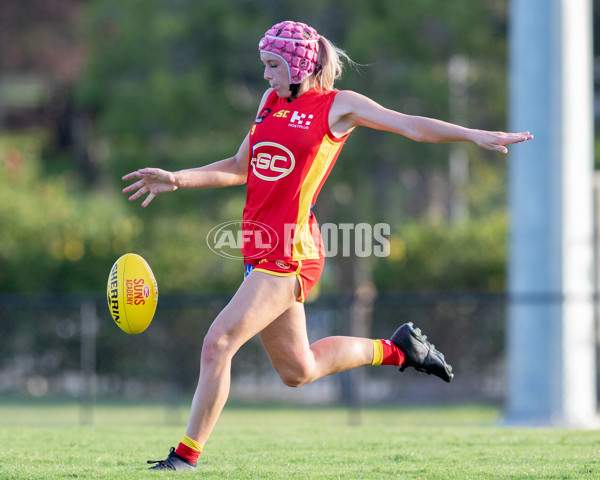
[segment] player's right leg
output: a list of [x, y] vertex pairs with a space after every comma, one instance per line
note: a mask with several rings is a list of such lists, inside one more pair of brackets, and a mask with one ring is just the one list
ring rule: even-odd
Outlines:
[[342, 336], [329, 336], [309, 345], [304, 308], [302, 303], [296, 303], [259, 333], [260, 338], [271, 362], [285, 384], [294, 387], [302, 386], [322, 377], [362, 366], [375, 365], [399, 365], [401, 371], [408, 367], [412, 367], [419, 371], [436, 376], [449, 383], [453, 378], [452, 367], [446, 363], [444, 356], [429, 343], [424, 335], [410, 323], [405, 324], [398, 328], [390, 339], [376, 340], [365, 338]]
[[412, 367], [421, 372], [436, 376], [449, 383], [453, 379], [452, 366], [446, 363], [444, 355], [435, 348], [435, 346], [428, 342], [426, 336], [422, 334], [421, 330], [417, 328], [415, 330], [413, 323], [406, 323], [397, 329], [390, 339], [390, 342], [400, 349], [404, 356], [404, 360], [400, 366], [400, 371], [404, 371], [408, 367]]
[[307, 384], [317, 379], [328, 375], [371, 364], [373, 357], [373, 341], [365, 338], [336, 336], [322, 339], [311, 345], [308, 339], [304, 307], [302, 303], [297, 302], [262, 331], [260, 333], [260, 339], [274, 367], [285, 384], [292, 387], [296, 387]]

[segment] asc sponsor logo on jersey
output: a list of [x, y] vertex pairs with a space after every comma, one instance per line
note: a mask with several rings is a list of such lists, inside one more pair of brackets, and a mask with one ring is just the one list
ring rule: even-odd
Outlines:
[[254, 144], [252, 148], [252, 154], [251, 165], [254, 173], [257, 177], [267, 181], [276, 181], [290, 174], [294, 168], [295, 164], [295, 159], [293, 153], [285, 147], [277, 143], [266, 141]]

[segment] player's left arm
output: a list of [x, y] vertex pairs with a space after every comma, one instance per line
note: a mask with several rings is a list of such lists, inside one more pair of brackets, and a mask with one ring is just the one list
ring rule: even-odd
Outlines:
[[399, 134], [419, 142], [439, 143], [462, 142], [471, 142], [485, 149], [507, 153], [506, 145], [523, 142], [534, 138], [529, 132], [515, 133], [495, 132], [468, 128], [431, 118], [419, 116], [407, 115], [384, 107], [367, 97], [352, 91], [339, 91], [331, 108], [329, 122], [333, 134], [340, 137], [348, 133], [358, 126], [363, 126], [379, 130], [387, 131]]

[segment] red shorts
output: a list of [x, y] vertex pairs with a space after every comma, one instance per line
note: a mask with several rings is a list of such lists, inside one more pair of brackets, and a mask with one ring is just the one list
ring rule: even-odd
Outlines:
[[300, 285], [300, 293], [297, 300], [299, 302], [304, 302], [309, 293], [318, 281], [322, 273], [324, 265], [324, 258], [318, 259], [309, 259], [298, 261], [288, 261], [264, 259], [244, 259], [245, 269], [244, 277], [247, 277], [252, 270], [260, 271], [269, 274], [279, 276], [287, 276], [296, 275]]

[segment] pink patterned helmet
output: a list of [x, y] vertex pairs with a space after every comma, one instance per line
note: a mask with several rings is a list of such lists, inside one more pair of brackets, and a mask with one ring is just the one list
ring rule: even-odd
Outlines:
[[259, 43], [259, 51], [269, 53], [277, 56], [283, 60], [287, 66], [290, 80], [290, 84], [299, 84], [307, 77], [314, 73], [317, 62], [319, 48], [318, 44], [319, 36], [315, 29], [303, 23], [290, 21], [285, 21], [275, 25], [269, 29]]

